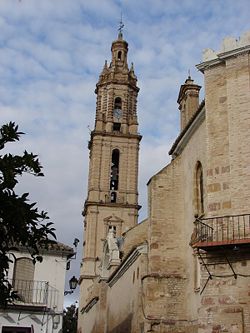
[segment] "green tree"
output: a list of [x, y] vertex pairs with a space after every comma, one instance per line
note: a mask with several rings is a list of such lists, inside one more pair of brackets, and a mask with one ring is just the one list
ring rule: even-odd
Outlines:
[[63, 333], [76, 333], [77, 331], [77, 325], [78, 313], [78, 309], [75, 304], [72, 304], [64, 310], [63, 317]]
[[[43, 211], [40, 212], [36, 207], [36, 203], [30, 203], [28, 197], [28, 193], [18, 195], [15, 191], [15, 187], [18, 182], [18, 177], [26, 173], [39, 177], [43, 176], [42, 167], [36, 155], [24, 151], [23, 155], [14, 155], [10, 154], [0, 155], [0, 307], [6, 306], [8, 302], [12, 302], [17, 296], [11, 285], [6, 278], [9, 265], [13, 260], [10, 255], [13, 250], [18, 250], [18, 246], [26, 247], [29, 251], [33, 259], [33, 262], [42, 261], [42, 257], [38, 252], [43, 248], [47, 248], [53, 241], [48, 237], [56, 238], [51, 222], [47, 222], [48, 218], [47, 213]], [[24, 133], [18, 131], [18, 127], [13, 121], [0, 127], [0, 151], [8, 144], [12, 142], [18, 141], [20, 136]]]

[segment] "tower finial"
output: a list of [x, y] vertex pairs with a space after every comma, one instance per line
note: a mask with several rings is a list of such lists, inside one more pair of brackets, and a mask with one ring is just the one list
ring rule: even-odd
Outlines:
[[190, 69], [188, 69], [188, 79], [191, 79]]
[[118, 39], [122, 39], [123, 35], [122, 33], [124, 26], [124, 24], [122, 20], [122, 11], [121, 13], [121, 18], [119, 24], [118, 31], [119, 31], [118, 35]]

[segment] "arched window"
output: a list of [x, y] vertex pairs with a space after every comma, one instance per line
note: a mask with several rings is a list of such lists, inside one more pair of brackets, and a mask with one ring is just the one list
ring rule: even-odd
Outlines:
[[122, 51], [118, 51], [118, 60], [122, 60]]
[[17, 259], [16, 259], [15, 263], [14, 274], [14, 280], [33, 280], [34, 276], [34, 269], [35, 267], [31, 258], [22, 257]]
[[21, 298], [21, 300], [27, 303], [32, 302], [33, 293], [34, 285], [34, 271], [35, 267], [33, 262], [31, 258], [22, 257], [17, 259], [16, 259], [15, 263], [13, 280], [14, 284], [14, 288], [18, 293], [18, 294]]
[[198, 161], [196, 165], [195, 182], [195, 197], [197, 214], [200, 215], [204, 213], [204, 189], [203, 172], [202, 165], [200, 161]]
[[111, 202], [116, 202], [116, 192], [114, 191], [118, 190], [119, 176], [119, 163], [120, 153], [118, 149], [114, 149], [112, 153], [111, 167], [110, 174], [110, 182], [111, 198]]
[[120, 97], [116, 97], [114, 103], [114, 109], [122, 109], [122, 101]]

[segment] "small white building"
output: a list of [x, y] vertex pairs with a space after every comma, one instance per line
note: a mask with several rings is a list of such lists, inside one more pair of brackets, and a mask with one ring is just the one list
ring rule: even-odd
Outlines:
[[10, 255], [13, 261], [10, 265], [8, 273], [8, 278], [14, 289], [17, 292], [20, 299], [11, 304], [5, 309], [0, 309], [0, 333], [58, 333], [62, 331], [63, 308], [65, 280], [66, 267], [68, 259], [75, 255], [72, 248], [61, 243], [56, 242], [47, 250], [42, 250], [43, 261], [34, 265], [31, 257], [27, 249], [22, 248]]

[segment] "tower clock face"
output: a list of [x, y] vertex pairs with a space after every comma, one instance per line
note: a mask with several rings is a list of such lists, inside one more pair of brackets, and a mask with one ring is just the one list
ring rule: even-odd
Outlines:
[[117, 108], [113, 110], [113, 113], [114, 117], [118, 118], [119, 120], [122, 116], [122, 110]]

